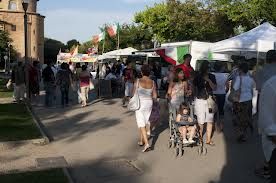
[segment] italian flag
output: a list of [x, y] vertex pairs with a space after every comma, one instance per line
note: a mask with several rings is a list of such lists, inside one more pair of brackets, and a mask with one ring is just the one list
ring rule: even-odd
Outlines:
[[107, 27], [107, 31], [110, 37], [115, 37], [117, 35], [119, 28], [119, 24], [117, 23], [118, 24], [114, 24], [112, 25]]
[[79, 46], [78, 45], [72, 50], [71, 55], [71, 56], [75, 57], [74, 56], [78, 55]]
[[100, 33], [99, 35], [93, 36], [93, 41], [94, 43], [98, 43], [105, 39], [105, 32]]
[[167, 62], [173, 65], [179, 65], [183, 63], [183, 58], [185, 54], [189, 53], [189, 46], [181, 46], [177, 47], [169, 47], [158, 50], [155, 52]]

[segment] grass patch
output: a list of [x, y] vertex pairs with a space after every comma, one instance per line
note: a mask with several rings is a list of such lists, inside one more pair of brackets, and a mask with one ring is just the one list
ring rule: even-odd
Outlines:
[[14, 174], [0, 175], [0, 182], [3, 183], [69, 183], [69, 182], [63, 172], [62, 169], [55, 169], [51, 170], [43, 171], [32, 172], [20, 173]]
[[10, 89], [10, 90], [6, 88], [6, 85], [8, 81], [8, 79], [4, 79], [0, 78], [0, 98], [9, 98], [13, 96], [13, 89]]
[[38, 129], [35, 124], [31, 115], [24, 104], [0, 104], [0, 141], [11, 141], [26, 140], [40, 138], [42, 137], [39, 130]]

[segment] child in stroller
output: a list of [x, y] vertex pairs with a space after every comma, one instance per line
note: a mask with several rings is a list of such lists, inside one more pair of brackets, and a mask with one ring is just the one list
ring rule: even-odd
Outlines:
[[[193, 139], [195, 135], [196, 131], [196, 125], [194, 121], [190, 115], [190, 109], [188, 104], [184, 103], [183, 102], [180, 106], [176, 119], [176, 124], [178, 127], [178, 129], [182, 136], [183, 140], [183, 144], [194, 144], [195, 142]], [[187, 139], [188, 136], [188, 141]]]

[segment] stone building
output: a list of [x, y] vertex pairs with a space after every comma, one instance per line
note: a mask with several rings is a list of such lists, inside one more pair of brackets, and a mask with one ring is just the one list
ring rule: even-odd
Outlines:
[[[22, 4], [22, 0], [0, 0], [0, 29], [9, 32], [11, 39], [13, 40], [12, 45], [18, 53], [18, 60], [24, 60], [25, 53], [24, 34], [24, 12]], [[27, 12], [28, 16], [28, 29], [27, 33], [28, 37], [28, 52], [27, 57], [33, 61], [38, 59], [42, 64], [44, 61], [44, 19], [45, 17], [37, 13], [37, 2], [40, 0], [29, 0], [29, 4]]]

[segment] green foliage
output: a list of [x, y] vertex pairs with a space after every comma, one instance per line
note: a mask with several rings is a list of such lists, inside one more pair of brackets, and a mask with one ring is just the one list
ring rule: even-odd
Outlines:
[[60, 49], [62, 50], [60, 51], [65, 51], [66, 47], [63, 43], [57, 40], [52, 39], [48, 38], [45, 38], [44, 43], [44, 54], [45, 62], [50, 61], [56, 61], [57, 57], [58, 52], [59, 54]]
[[79, 53], [86, 54], [88, 50], [88, 49], [93, 47], [93, 42], [92, 41], [88, 41], [84, 43], [79, 46]]
[[69, 40], [66, 45], [66, 46], [68, 50], [72, 50], [73, 45], [75, 47], [78, 45], [80, 45], [79, 41], [75, 40], [77, 39], [71, 39], [73, 40]]
[[176, 0], [168, 0], [167, 3], [161, 3], [154, 6], [136, 14], [135, 21], [144, 27], [149, 28], [153, 34], [157, 35], [157, 39], [162, 42], [166, 41], [170, 42], [171, 41], [198, 40], [205, 41], [214, 41], [226, 38], [234, 32], [234, 27], [233, 29], [232, 23], [223, 13], [216, 11], [210, 8], [210, 2], [206, 3], [202, 3], [196, 0], [187, 0], [183, 2]]
[[152, 34], [155, 34], [157, 39], [160, 41], [164, 41], [167, 40], [171, 38], [172, 30], [172, 22], [170, 22], [169, 11], [168, 7], [166, 3], [161, 3], [151, 7], [147, 7], [145, 11], [140, 12], [135, 15], [135, 22], [140, 24], [143, 28], [151, 30]]
[[[143, 49], [152, 48], [152, 41], [151, 41], [153, 36], [152, 32], [148, 29], [141, 26], [142, 25], [128, 24], [123, 24], [125, 25], [121, 25], [119, 32], [120, 44], [120, 48], [124, 48], [131, 47], [138, 49]], [[111, 50], [116, 50], [118, 46], [118, 34], [117, 36], [113, 38], [106, 34], [106, 36], [105, 41], [103, 41], [97, 45], [93, 45], [92, 41], [89, 41], [84, 43], [80, 46], [79, 51], [81, 53], [86, 53], [87, 49], [92, 47], [94, 46], [98, 46], [99, 52], [101, 55], [103, 48], [103, 43], [104, 45], [104, 52], [113, 51]]]
[[13, 41], [9, 36], [9, 34], [5, 31], [0, 30], [0, 51], [1, 57], [0, 59], [3, 60], [3, 57], [6, 55], [8, 55], [9, 50], [11, 54], [11, 61], [12, 61], [16, 60], [17, 54], [16, 50], [14, 49], [12, 45], [11, 44], [9, 49], [9, 43], [10, 45]]
[[273, 24], [275, 25], [276, 23], [276, 0], [242, 0], [244, 1], [236, 0], [214, 0], [214, 7], [221, 11], [225, 12], [228, 18], [234, 22], [236, 26], [243, 26], [247, 30], [259, 25], [262, 21], [268, 21]]

